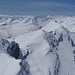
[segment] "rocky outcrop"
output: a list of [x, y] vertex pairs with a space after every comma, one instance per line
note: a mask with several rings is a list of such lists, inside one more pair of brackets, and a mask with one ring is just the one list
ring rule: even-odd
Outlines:
[[[56, 59], [54, 69], [54, 74], [53, 75], [59, 75], [60, 65], [60, 59], [58, 54], [57, 51], [58, 50], [57, 47], [58, 42], [56, 38], [54, 37], [53, 32], [49, 32], [51, 33], [44, 31], [43, 30], [44, 34], [44, 37], [45, 39], [48, 43], [50, 47], [50, 52], [54, 54], [56, 57]], [[50, 75], [51, 75], [50, 73], [52, 72], [49, 72]]]
[[9, 45], [9, 41], [8, 41], [5, 39], [0, 39], [0, 52], [2, 52], [7, 53], [7, 49]]
[[25, 59], [22, 59], [20, 63], [20, 66], [21, 68], [17, 75], [31, 75], [30, 71], [30, 67], [28, 63]]
[[20, 54], [20, 49], [18, 43], [17, 43], [14, 41], [10, 42], [10, 43], [7, 50], [8, 54], [15, 58], [16, 60]]
[[18, 43], [14, 42], [16, 41], [9, 42], [8, 40], [4, 39], [0, 39], [0, 52], [6, 53], [13, 57], [17, 59], [20, 54], [20, 49]]
[[[1, 52], [8, 54], [16, 59], [21, 59], [21, 62], [19, 64], [21, 68], [20, 69], [20, 70], [17, 75], [31, 75], [30, 70], [29, 71], [30, 67], [28, 63], [25, 59], [24, 57], [23, 59], [23, 57], [20, 50], [19, 44], [14, 41], [9, 42], [9, 41], [5, 39], [1, 39], [0, 42], [0, 52], [3, 53]], [[27, 58], [27, 53], [26, 56]]]

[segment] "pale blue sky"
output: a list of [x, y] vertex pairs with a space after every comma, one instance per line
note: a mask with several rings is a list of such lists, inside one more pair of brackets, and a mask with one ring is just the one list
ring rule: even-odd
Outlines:
[[75, 15], [75, 0], [0, 0], [0, 14], [10, 14], [14, 15], [17, 14], [25, 14], [30, 15], [28, 14], [33, 15], [49, 15], [47, 14], [54, 15]]

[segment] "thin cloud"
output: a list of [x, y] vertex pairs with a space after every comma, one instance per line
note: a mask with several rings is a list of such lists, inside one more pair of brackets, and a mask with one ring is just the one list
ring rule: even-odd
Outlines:
[[45, 1], [41, 0], [40, 2], [38, 1], [25, 1], [27, 2], [23, 1], [18, 1], [19, 4], [25, 6], [36, 6], [34, 7], [38, 6], [36, 7], [42, 6], [46, 7], [44, 6], [52, 7], [75, 7], [74, 5], [67, 4], [54, 1], [47, 1], [49, 0]]

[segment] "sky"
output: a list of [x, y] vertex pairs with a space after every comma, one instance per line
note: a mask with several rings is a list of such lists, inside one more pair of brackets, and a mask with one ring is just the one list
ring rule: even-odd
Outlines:
[[75, 15], [75, 0], [0, 0], [0, 14], [4, 14], [15, 15]]

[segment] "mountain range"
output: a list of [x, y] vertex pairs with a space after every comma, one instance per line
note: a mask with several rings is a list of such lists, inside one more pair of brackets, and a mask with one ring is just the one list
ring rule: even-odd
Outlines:
[[0, 15], [0, 75], [75, 75], [75, 16], [49, 16], [51, 15], [45, 16], [38, 16], [22, 15], [24, 16], [18, 15]]

